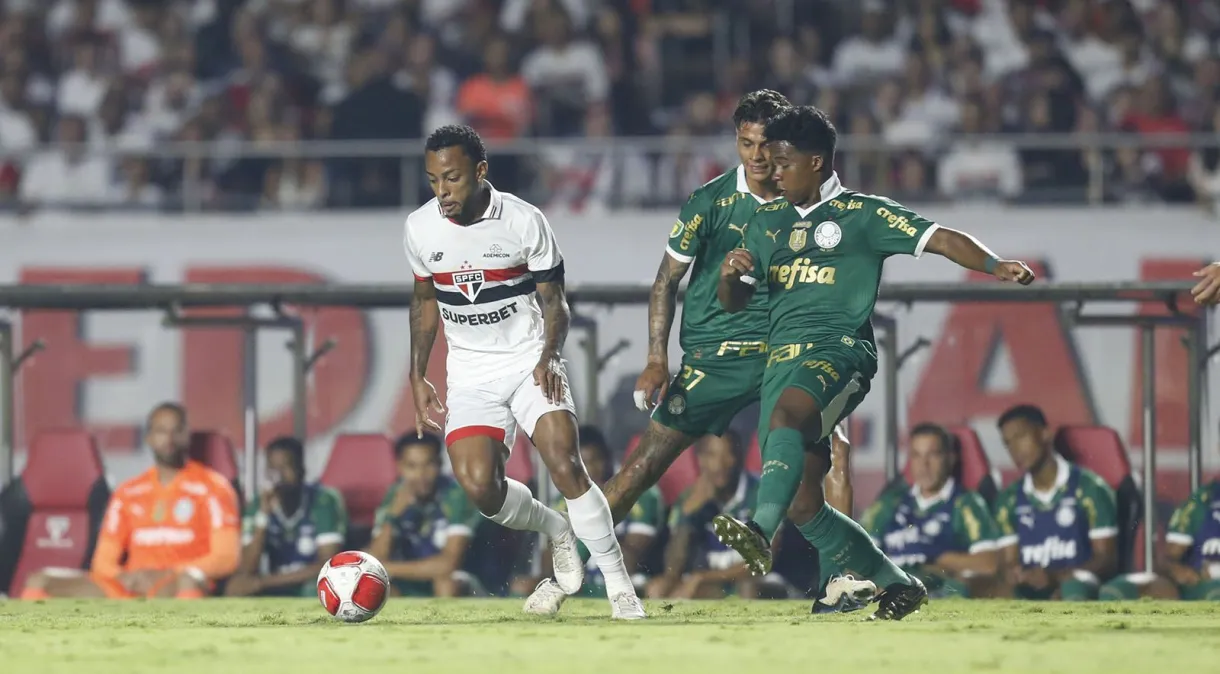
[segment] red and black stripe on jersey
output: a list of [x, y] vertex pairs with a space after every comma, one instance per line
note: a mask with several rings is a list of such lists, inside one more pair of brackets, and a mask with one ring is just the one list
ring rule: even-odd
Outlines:
[[468, 306], [495, 302], [535, 293], [538, 282], [551, 282], [562, 281], [564, 273], [562, 260], [555, 268], [537, 272], [530, 272], [527, 264], [505, 269], [470, 270], [451, 272], [435, 272], [432, 277], [438, 302], [452, 306]]

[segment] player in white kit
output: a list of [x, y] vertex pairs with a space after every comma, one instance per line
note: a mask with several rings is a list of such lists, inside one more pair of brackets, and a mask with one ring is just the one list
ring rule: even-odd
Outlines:
[[[583, 542], [606, 579], [607, 592], [615, 619], [641, 619], [646, 615], [625, 567], [607, 500], [587, 474], [579, 454], [577, 423], [561, 355], [571, 319], [565, 296], [563, 259], [547, 220], [537, 208], [511, 194], [499, 192], [486, 180], [488, 166], [483, 142], [469, 126], [446, 126], [435, 131], [426, 142], [425, 168], [435, 198], [407, 217], [403, 242], [415, 279], [411, 308], [411, 380], [418, 427], [441, 430], [430, 414], [445, 411], [434, 388], [424, 376], [439, 324], [443, 319], [448, 347], [448, 406], [444, 434], [455, 477], [484, 516], [509, 528], [544, 533], [551, 538], [555, 579], [544, 580], [524, 608], [527, 613], [554, 613], [562, 597], [579, 591], [585, 571], [576, 543]], [[505, 463], [519, 427], [531, 438], [567, 506], [567, 517], [534, 499], [527, 486], [505, 477]]]

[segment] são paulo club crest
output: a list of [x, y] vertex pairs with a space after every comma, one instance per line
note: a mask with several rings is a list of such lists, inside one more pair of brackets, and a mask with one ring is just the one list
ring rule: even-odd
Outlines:
[[453, 283], [458, 289], [463, 296], [473, 303], [484, 283], [484, 272], [480, 270], [457, 272], [453, 274]]

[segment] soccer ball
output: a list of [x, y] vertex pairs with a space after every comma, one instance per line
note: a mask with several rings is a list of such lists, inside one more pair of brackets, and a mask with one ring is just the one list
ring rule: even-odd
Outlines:
[[328, 613], [342, 621], [350, 623], [360, 623], [375, 617], [384, 606], [388, 595], [389, 577], [383, 565], [372, 556], [360, 551], [349, 551], [336, 554], [325, 563], [318, 576], [317, 587], [319, 600]]

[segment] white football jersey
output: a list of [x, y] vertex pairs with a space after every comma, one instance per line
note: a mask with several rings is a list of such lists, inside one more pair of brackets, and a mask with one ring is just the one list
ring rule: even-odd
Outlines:
[[457, 225], [443, 215], [435, 198], [409, 215], [405, 223], [404, 246], [416, 281], [433, 281], [448, 345], [448, 386], [476, 383], [534, 368], [542, 352], [544, 341], [542, 310], [535, 294], [536, 282], [562, 280], [562, 257], [549, 223], [538, 208], [511, 194], [491, 188], [491, 202], [482, 218], [467, 226]]

